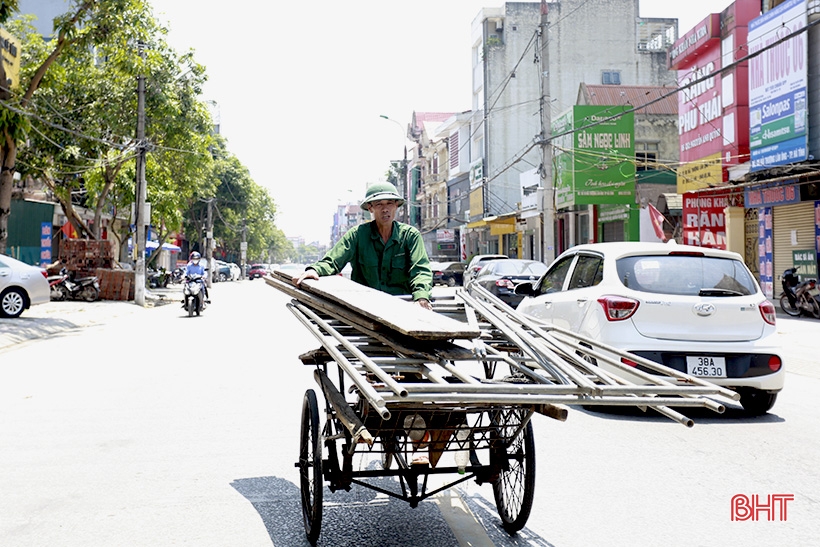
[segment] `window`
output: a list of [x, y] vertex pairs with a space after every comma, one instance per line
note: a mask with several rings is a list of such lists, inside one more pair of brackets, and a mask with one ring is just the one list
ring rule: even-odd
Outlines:
[[621, 85], [620, 71], [611, 70], [609, 71], [602, 71], [602, 84], [607, 85]]
[[659, 143], [637, 142], [635, 143], [636, 165], [636, 170], [641, 171], [655, 169], [657, 168], [658, 152]]
[[617, 261], [618, 276], [624, 286], [646, 292], [662, 294], [724, 296], [755, 294], [754, 280], [741, 262], [729, 259], [683, 255], [673, 256], [635, 256], [622, 258]]
[[563, 288], [564, 281], [574, 258], [574, 256], [568, 256], [563, 259], [552, 267], [550, 270], [542, 279], [539, 289], [540, 294], [546, 294], [561, 291]]
[[594, 286], [600, 283], [602, 279], [603, 259], [598, 256], [591, 256], [581, 255], [579, 257], [569, 283], [568, 290]]

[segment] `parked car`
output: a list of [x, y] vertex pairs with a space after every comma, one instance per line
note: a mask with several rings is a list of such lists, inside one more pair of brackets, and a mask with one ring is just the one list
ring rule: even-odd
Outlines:
[[230, 280], [235, 281], [239, 280], [241, 276], [241, 268], [235, 263], [228, 263], [230, 271]]
[[510, 259], [506, 255], [496, 254], [485, 254], [483, 255], [475, 255], [470, 261], [465, 270], [463, 277], [463, 285], [466, 287], [468, 283], [474, 279], [485, 263], [491, 260], [497, 260]]
[[536, 281], [547, 271], [547, 266], [543, 262], [523, 259], [509, 259], [505, 260], [492, 260], [485, 263], [475, 279], [473, 285], [479, 285], [487, 290], [512, 307], [517, 307], [524, 297], [515, 293], [515, 288], [519, 283], [527, 281], [532, 282]]
[[213, 281], [222, 282], [227, 281], [231, 279], [231, 270], [230, 266], [226, 262], [219, 260], [215, 260], [214, 274]]
[[47, 273], [45, 269], [27, 264], [6, 255], [0, 254], [0, 317], [13, 318], [19, 317], [25, 309], [29, 309], [33, 305], [45, 303], [50, 301], [50, 288], [47, 279]]
[[[551, 323], [603, 343], [736, 391], [740, 394], [740, 402], [747, 414], [760, 415], [772, 409], [785, 377], [775, 325], [775, 308], [762, 292], [754, 277], [738, 253], [700, 247], [670, 244], [632, 242], [578, 245], [561, 254], [537, 282], [520, 284], [515, 291], [525, 297], [516, 310]], [[587, 355], [587, 360], [617, 374], [614, 367]], [[637, 363], [618, 357], [624, 363], [642, 369]]]
[[465, 264], [461, 262], [431, 262], [430, 265], [433, 272], [433, 284], [443, 284], [452, 287], [458, 285], [463, 285], [464, 281]]
[[257, 278], [260, 278], [268, 274], [267, 268], [262, 264], [252, 264], [249, 269], [247, 276], [249, 280], [253, 280]]

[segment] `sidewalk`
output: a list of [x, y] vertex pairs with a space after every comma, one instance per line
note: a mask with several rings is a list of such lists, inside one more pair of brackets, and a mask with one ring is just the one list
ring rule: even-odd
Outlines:
[[36, 306], [24, 311], [22, 315], [15, 319], [0, 318], [0, 353], [15, 345], [66, 332], [109, 322], [113, 319], [149, 312], [153, 308], [167, 304], [176, 303], [181, 300], [181, 286], [174, 288], [146, 290], [146, 304], [144, 308], [136, 305], [133, 301], [122, 301], [100, 300], [95, 302], [75, 301], [50, 302]]

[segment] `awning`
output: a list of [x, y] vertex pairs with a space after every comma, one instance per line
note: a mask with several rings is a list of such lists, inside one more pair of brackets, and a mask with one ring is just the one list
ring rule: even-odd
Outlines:
[[[162, 250], [166, 250], [170, 252], [180, 252], [181, 248], [178, 246], [167, 242], [162, 244]], [[146, 241], [146, 250], [155, 250], [158, 246], [158, 242], [154, 241]]]

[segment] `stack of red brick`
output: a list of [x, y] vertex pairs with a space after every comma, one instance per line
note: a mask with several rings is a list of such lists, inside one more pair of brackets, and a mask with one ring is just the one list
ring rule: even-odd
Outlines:
[[100, 298], [106, 300], [133, 300], [135, 297], [135, 272], [130, 270], [123, 270], [103, 269], [101, 268], [96, 270], [95, 274], [98, 278], [100, 285]]
[[61, 242], [60, 259], [64, 267], [76, 277], [97, 276], [100, 286], [100, 298], [107, 300], [134, 300], [135, 275], [133, 271], [117, 269], [113, 269], [115, 263], [111, 243], [105, 240], [101, 241], [81, 239], [68, 239]]
[[98, 268], [112, 269], [114, 261], [111, 243], [105, 240], [68, 239], [61, 242], [60, 251], [60, 259], [66, 269], [77, 277], [93, 276]]

